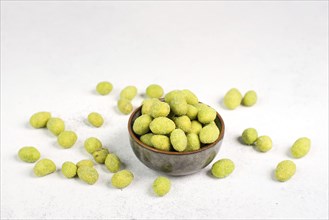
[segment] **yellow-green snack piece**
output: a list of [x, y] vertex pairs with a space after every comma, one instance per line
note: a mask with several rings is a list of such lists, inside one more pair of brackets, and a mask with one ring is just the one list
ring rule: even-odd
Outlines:
[[192, 121], [191, 122], [191, 128], [189, 132], [190, 133], [194, 133], [198, 135], [200, 132], [202, 128], [202, 124], [198, 121], [194, 120]]
[[149, 126], [152, 121], [152, 117], [146, 114], [138, 117], [134, 122], [133, 126], [133, 130], [136, 134], [141, 135], [148, 133], [150, 129], [149, 130]]
[[183, 116], [182, 116], [174, 118], [174, 120], [176, 127], [182, 130], [187, 133], [188, 132], [191, 130], [191, 121], [189, 117], [185, 115]]
[[257, 95], [255, 91], [251, 90], [247, 92], [244, 96], [242, 100], [242, 104], [245, 106], [253, 106], [257, 101]]
[[46, 125], [49, 131], [53, 133], [53, 134], [57, 136], [62, 132], [63, 132], [65, 128], [65, 124], [63, 120], [59, 118], [50, 118], [47, 123], [47, 125]]
[[196, 119], [198, 114], [198, 110], [195, 106], [191, 105], [188, 105], [188, 109], [186, 115], [192, 120]]
[[216, 116], [216, 112], [213, 108], [209, 107], [205, 107], [201, 109], [198, 113], [198, 121], [202, 123], [203, 124], [207, 124], [215, 120]]
[[242, 140], [245, 144], [249, 145], [254, 144], [254, 143], [257, 139], [258, 138], [258, 134], [256, 130], [257, 129], [252, 128], [248, 128], [244, 130], [242, 134]]
[[95, 127], [101, 127], [103, 125], [104, 121], [104, 120], [101, 114], [94, 112], [93, 112], [88, 115], [88, 119], [89, 123]]
[[173, 97], [169, 103], [171, 111], [176, 115], [179, 116], [185, 115], [187, 113], [188, 109], [188, 105], [185, 98], [175, 97]]
[[154, 119], [153, 119], [149, 126], [151, 131], [155, 134], [169, 134], [174, 130], [176, 126], [174, 122], [170, 119], [165, 117], [159, 117]]
[[199, 103], [192, 105], [198, 109], [198, 111], [199, 111], [205, 108], [209, 108], [209, 106], [203, 103]]
[[272, 141], [270, 137], [268, 136], [262, 136], [258, 137], [255, 143], [256, 148], [260, 151], [262, 152], [266, 152], [270, 150], [272, 147]]
[[149, 146], [153, 147], [153, 145], [151, 141], [151, 139], [154, 134], [150, 133], [149, 133], [142, 135], [140, 138], [140, 140], [145, 144]]
[[96, 91], [101, 95], [106, 95], [110, 93], [112, 91], [113, 87], [112, 83], [105, 81], [98, 83], [96, 87]]
[[100, 164], [104, 164], [107, 156], [109, 153], [108, 149], [104, 148], [102, 148], [96, 151], [92, 154], [95, 161]]
[[154, 102], [160, 102], [160, 100], [155, 98], [151, 98], [153, 99], [145, 99], [142, 103], [142, 114], [149, 114], [150, 116], [151, 112], [151, 108]]
[[91, 154], [92, 154], [96, 151], [102, 148], [102, 142], [98, 139], [94, 137], [90, 137], [86, 139], [84, 143], [84, 147], [87, 152]]
[[29, 121], [31, 126], [35, 128], [41, 128], [46, 127], [46, 125], [48, 121], [51, 117], [51, 113], [47, 112], [38, 112], [36, 113], [31, 116]]
[[134, 178], [134, 176], [132, 172], [128, 170], [123, 170], [114, 174], [111, 179], [111, 183], [113, 187], [120, 189], [122, 189], [130, 185]]
[[220, 133], [220, 132], [216, 124], [209, 124], [205, 126], [201, 129], [201, 130], [199, 134], [200, 142], [204, 144], [208, 144], [212, 143], [216, 141]]
[[18, 155], [21, 160], [25, 162], [32, 163], [36, 162], [40, 157], [40, 152], [34, 147], [30, 146], [27, 146], [23, 147], [19, 150]]
[[33, 169], [34, 174], [39, 177], [42, 177], [52, 173], [56, 171], [56, 166], [52, 160], [48, 159], [40, 159], [35, 165]]
[[232, 160], [228, 159], [221, 159], [214, 163], [211, 169], [211, 173], [214, 174], [212, 175], [218, 178], [224, 178], [228, 176], [234, 171], [235, 167], [234, 163]]
[[137, 92], [137, 88], [134, 86], [128, 86], [126, 87], [121, 91], [120, 96], [121, 99], [126, 99], [131, 100], [136, 96]]
[[194, 133], [191, 133], [187, 134], [187, 146], [185, 150], [186, 151], [192, 151], [199, 150], [201, 145], [199, 138], [200, 137], [196, 134]]
[[77, 168], [83, 167], [84, 166], [93, 167], [94, 165], [94, 164], [92, 160], [83, 159], [85, 160], [81, 160], [76, 164]]
[[182, 99], [186, 99], [185, 95], [182, 91], [178, 90], [175, 90], [171, 91], [165, 95], [165, 102], [169, 104], [172, 100], [174, 98]]
[[60, 146], [64, 148], [70, 148], [74, 145], [77, 140], [77, 136], [75, 132], [71, 131], [64, 131], [60, 133], [57, 138], [57, 141]]
[[159, 101], [157, 102], [153, 102], [153, 103], [150, 110], [150, 114], [153, 118], [162, 117], [167, 117], [170, 112], [170, 107], [168, 103]]
[[179, 129], [175, 129], [175, 130], [171, 132], [170, 137], [170, 141], [173, 147], [176, 151], [181, 152], [185, 150], [187, 146], [187, 138], [183, 130]]
[[77, 172], [77, 166], [72, 162], [67, 161], [62, 164], [62, 170], [61, 170], [63, 174], [66, 178], [72, 178], [76, 176]]
[[162, 97], [164, 93], [163, 89], [160, 85], [154, 84], [152, 84], [148, 86], [146, 90], [146, 95], [151, 98], [158, 98]]
[[234, 88], [232, 88], [225, 94], [224, 99], [224, 104], [228, 109], [232, 110], [239, 106], [241, 103], [242, 99], [242, 95], [238, 89]]
[[300, 158], [305, 156], [309, 151], [311, 147], [311, 141], [310, 139], [306, 137], [302, 137], [302, 138], [297, 139], [293, 145], [292, 146], [290, 150], [292, 156], [296, 158]]
[[120, 170], [121, 165], [121, 161], [120, 161], [119, 157], [112, 153], [108, 154], [105, 161], [105, 165], [110, 172], [114, 173]]
[[170, 140], [167, 136], [163, 135], [153, 135], [151, 138], [151, 142], [154, 148], [161, 150], [168, 151], [169, 151], [171, 146], [170, 141]]
[[158, 176], [154, 181], [152, 187], [153, 190], [156, 195], [161, 197], [165, 195], [170, 191], [171, 187], [171, 181], [167, 178], [162, 176]]
[[277, 166], [275, 172], [275, 176], [278, 181], [283, 182], [288, 180], [295, 174], [296, 170], [296, 166], [294, 162], [290, 160], [283, 160], [285, 161], [281, 161]]
[[132, 112], [133, 108], [132, 103], [131, 104], [130, 100], [122, 98], [119, 100], [118, 101], [117, 105], [120, 112], [127, 115], [128, 114]]
[[188, 104], [189, 104], [193, 105], [198, 103], [199, 102], [198, 98], [194, 93], [187, 89], [183, 89], [185, 90], [182, 90], [182, 92], [185, 96], [185, 98]]
[[80, 167], [79, 167], [77, 171], [78, 176], [81, 180], [90, 185], [92, 185], [96, 183], [98, 179], [99, 175], [97, 171], [94, 167], [84, 166]]

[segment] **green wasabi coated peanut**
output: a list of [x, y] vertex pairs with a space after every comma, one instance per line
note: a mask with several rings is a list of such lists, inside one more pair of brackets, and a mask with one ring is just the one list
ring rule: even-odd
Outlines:
[[66, 178], [71, 178], [75, 177], [77, 173], [77, 169], [78, 169], [76, 165], [76, 164], [72, 163], [74, 162], [67, 161], [62, 164], [62, 168], [61, 170], [63, 174]]
[[193, 105], [198, 103], [199, 102], [198, 98], [194, 93], [187, 89], [183, 89], [185, 90], [182, 90], [182, 92], [185, 96], [185, 98], [188, 104]]
[[121, 99], [125, 99], [132, 100], [137, 94], [137, 88], [134, 86], [128, 86], [126, 87], [121, 91], [120, 96]]
[[186, 151], [192, 151], [199, 150], [201, 146], [200, 139], [199, 141], [199, 136], [197, 134], [193, 133], [189, 133], [188, 135], [187, 133], [187, 146], [185, 150]]
[[199, 111], [205, 108], [209, 108], [209, 106], [203, 103], [199, 103], [192, 105], [197, 108], [198, 112]]
[[176, 127], [182, 130], [187, 133], [188, 132], [191, 130], [191, 121], [189, 117], [185, 115], [183, 116], [182, 116], [174, 118], [174, 120]]
[[224, 104], [228, 109], [232, 110], [239, 106], [241, 103], [242, 99], [242, 95], [238, 89], [234, 88], [232, 88], [225, 94], [224, 99]]
[[36, 162], [40, 157], [40, 153], [35, 147], [29, 146], [24, 146], [26, 147], [22, 147], [18, 152], [18, 156], [21, 160], [25, 162], [32, 163]]
[[113, 87], [112, 83], [105, 81], [101, 81], [103, 82], [99, 82], [96, 87], [96, 91], [101, 95], [106, 95], [110, 93], [112, 91]]
[[202, 128], [202, 124], [198, 121], [194, 120], [192, 121], [191, 122], [191, 128], [189, 132], [190, 133], [194, 133], [198, 135], [200, 132]]
[[200, 142], [204, 144], [209, 144], [215, 142], [219, 136], [220, 132], [216, 124], [209, 124], [205, 126], [201, 129], [201, 130], [199, 134]]
[[297, 139], [294, 143], [290, 149], [291, 155], [296, 158], [301, 158], [305, 156], [309, 151], [311, 147], [311, 141], [310, 139], [306, 137], [302, 137], [302, 138]]
[[77, 168], [83, 167], [84, 166], [93, 167], [94, 165], [93, 161], [86, 159], [82, 160], [81, 160], [76, 164]]
[[119, 171], [121, 166], [121, 162], [119, 158], [119, 157], [112, 153], [109, 153], [106, 158], [105, 163], [105, 165], [110, 172], [114, 173]]
[[38, 112], [36, 113], [31, 116], [29, 121], [31, 126], [35, 128], [41, 128], [46, 127], [46, 125], [48, 121], [51, 117], [51, 113], [47, 112]]
[[224, 178], [228, 176], [234, 171], [235, 167], [234, 163], [232, 160], [228, 159], [222, 159], [220, 160], [219, 160], [212, 165], [211, 172], [214, 177], [220, 178]]
[[198, 109], [192, 105], [188, 105], [188, 109], [186, 115], [192, 120], [196, 119], [198, 114]]
[[98, 139], [94, 137], [90, 137], [86, 139], [84, 143], [84, 147], [87, 152], [91, 154], [92, 154], [96, 151], [102, 148], [102, 142]]
[[57, 136], [62, 132], [63, 132], [65, 128], [65, 124], [63, 120], [59, 118], [57, 118], [53, 117], [55, 118], [50, 118], [47, 123], [46, 125], [49, 131], [55, 135]]
[[151, 105], [150, 115], [154, 118], [160, 117], [164, 117], [168, 116], [168, 115], [170, 112], [170, 107], [168, 103], [159, 101], [160, 102], [153, 102], [152, 107]]
[[109, 153], [108, 149], [104, 148], [100, 148], [102, 149], [97, 150], [92, 154], [95, 161], [100, 164], [104, 164], [107, 156]]
[[152, 133], [148, 133], [143, 135], [140, 137], [140, 140], [145, 144], [149, 146], [153, 147], [153, 145], [151, 141], [151, 139], [154, 134]]
[[278, 163], [278, 164], [275, 171], [275, 176], [278, 181], [283, 182], [287, 181], [288, 180], [295, 174], [296, 170], [296, 166], [294, 162], [290, 160], [285, 160]]
[[67, 149], [68, 148], [70, 148], [74, 145], [77, 140], [77, 136], [75, 132], [71, 131], [64, 131], [60, 133], [57, 138], [57, 141], [60, 146]]
[[272, 141], [270, 137], [268, 136], [261, 136], [259, 137], [258, 137], [255, 143], [256, 149], [260, 151], [261, 152], [266, 152], [270, 150], [271, 150], [272, 146]]
[[39, 177], [42, 177], [52, 173], [56, 171], [56, 166], [54, 162], [52, 160], [48, 159], [40, 159], [35, 165], [33, 169], [34, 174]]
[[215, 120], [216, 116], [216, 112], [213, 108], [209, 107], [205, 108], [203, 108], [199, 111], [197, 116], [200, 123], [201, 122], [203, 124], [207, 124]]
[[142, 115], [137, 118], [136, 119], [133, 124], [133, 131], [138, 135], [143, 135], [149, 132], [149, 126], [152, 121], [152, 117], [146, 114], [144, 115]]
[[164, 93], [163, 89], [160, 85], [154, 84], [149, 85], [146, 89], [146, 95], [151, 98], [158, 98], [162, 97]]
[[78, 176], [81, 180], [90, 185], [92, 185], [96, 183], [99, 177], [99, 175], [97, 171], [94, 167], [84, 166], [80, 167], [79, 167], [77, 171]]
[[178, 129], [173, 130], [170, 135], [170, 141], [173, 147], [176, 151], [181, 152], [185, 150], [187, 146], [187, 138], [183, 130], [182, 130], [178, 128]]
[[245, 144], [250, 145], [254, 144], [258, 137], [258, 133], [257, 133], [256, 129], [252, 128], [248, 128], [244, 130], [242, 134], [242, 140]]
[[126, 115], [132, 112], [133, 108], [132, 103], [131, 104], [130, 100], [121, 98], [120, 101], [119, 99], [117, 105], [120, 112]]
[[151, 112], [151, 108], [154, 102], [160, 102], [160, 100], [155, 98], [150, 98], [152, 99], [145, 99], [142, 103], [142, 114], [149, 114], [150, 116]]
[[174, 122], [170, 119], [165, 117], [160, 117], [153, 119], [149, 126], [151, 131], [155, 134], [160, 134], [164, 135], [165, 134], [169, 134], [174, 130], [176, 126]]
[[168, 178], [161, 176], [160, 176], [156, 178], [153, 183], [152, 186], [153, 191], [156, 195], [161, 197], [165, 195], [170, 191], [171, 187], [171, 182]]
[[122, 189], [130, 185], [134, 178], [134, 176], [132, 172], [128, 170], [121, 170], [113, 175], [111, 179], [111, 183], [113, 187], [120, 189]]
[[93, 112], [89, 114], [88, 117], [88, 122], [95, 127], [101, 127], [103, 125], [104, 121], [104, 120], [101, 114], [94, 112]]
[[181, 116], [186, 114], [188, 110], [188, 105], [185, 98], [175, 97], [174, 98], [173, 97], [169, 103], [170, 107], [170, 108], [173, 113], [178, 116]]
[[248, 106], [249, 107], [254, 105], [257, 101], [257, 95], [255, 91], [251, 90], [247, 92], [244, 96], [242, 100], [242, 104], [245, 106]]
[[185, 99], [186, 101], [186, 97], [185, 95], [182, 91], [178, 90], [174, 90], [172, 91], [171, 91], [165, 95], [165, 102], [169, 104], [172, 100], [172, 99], [176, 98], [181, 99]]
[[168, 137], [164, 135], [153, 135], [151, 138], [151, 142], [154, 148], [165, 151], [169, 151], [171, 146], [170, 140], [169, 137]]

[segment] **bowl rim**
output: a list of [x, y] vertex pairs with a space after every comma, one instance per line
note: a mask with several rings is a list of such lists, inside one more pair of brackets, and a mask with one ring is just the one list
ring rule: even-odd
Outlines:
[[216, 141], [210, 144], [204, 146], [197, 150], [193, 151], [180, 152], [172, 151], [163, 151], [147, 145], [142, 142], [133, 131], [132, 128], [132, 121], [135, 115], [140, 111], [141, 111], [142, 105], [141, 105], [132, 112], [129, 118], [128, 123], [128, 129], [130, 137], [135, 141], [141, 146], [153, 152], [162, 154], [171, 155], [178, 155], [176, 156], [184, 155], [195, 154], [204, 151], [213, 147], [220, 141], [223, 139], [225, 131], [225, 125], [223, 120], [220, 114], [216, 111], [216, 116], [219, 120], [221, 125], [220, 134]]

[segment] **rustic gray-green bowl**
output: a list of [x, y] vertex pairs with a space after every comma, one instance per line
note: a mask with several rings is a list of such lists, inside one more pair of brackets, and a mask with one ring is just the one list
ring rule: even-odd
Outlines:
[[128, 124], [128, 128], [130, 139], [130, 143], [134, 153], [140, 161], [148, 167], [154, 170], [163, 172], [169, 175], [178, 176], [187, 175], [195, 173], [201, 170], [211, 163], [217, 154], [221, 146], [223, 140], [225, 128], [224, 122], [221, 116], [217, 112], [217, 116], [215, 122], [221, 132], [217, 140], [213, 143], [202, 147], [197, 151], [185, 152], [177, 152], [165, 151], [159, 150], [145, 144], [139, 140], [139, 136], [134, 133], [132, 127], [135, 119], [141, 115], [141, 106], [132, 113], [129, 119]]

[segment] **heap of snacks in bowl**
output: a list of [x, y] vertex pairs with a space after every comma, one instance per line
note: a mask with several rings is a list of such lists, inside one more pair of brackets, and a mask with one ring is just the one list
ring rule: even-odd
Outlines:
[[130, 142], [133, 150], [138, 159], [151, 169], [164, 172], [171, 175], [185, 175], [197, 172], [208, 165], [215, 157], [221, 145], [224, 134], [224, 123], [222, 118], [214, 109], [207, 105], [200, 102], [195, 94], [189, 90], [175, 90], [166, 94], [164, 99], [149, 98], [143, 101], [142, 105], [131, 114], [128, 124], [128, 128], [130, 136]]

